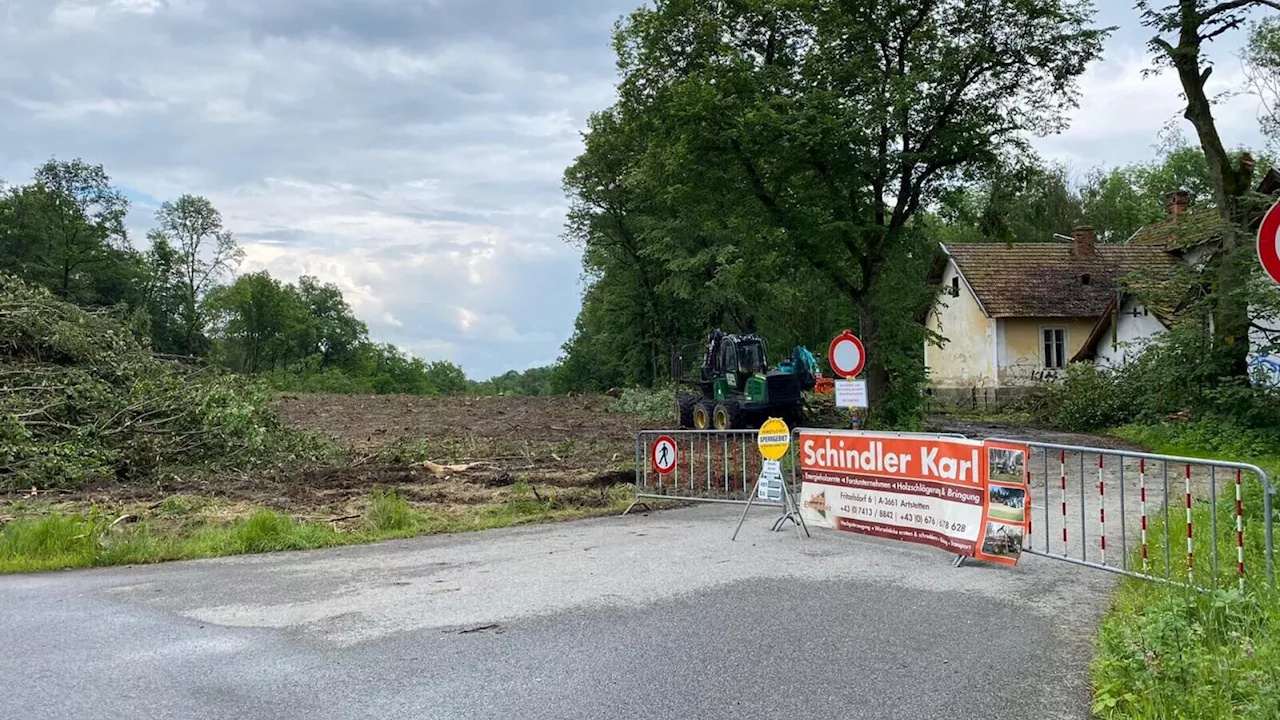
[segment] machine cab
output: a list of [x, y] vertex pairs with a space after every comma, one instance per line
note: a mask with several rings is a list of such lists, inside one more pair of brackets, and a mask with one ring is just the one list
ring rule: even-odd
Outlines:
[[754, 375], [766, 373], [767, 367], [764, 343], [760, 338], [729, 336], [722, 341], [721, 350], [720, 367], [729, 386], [737, 390], [743, 390], [747, 380]]

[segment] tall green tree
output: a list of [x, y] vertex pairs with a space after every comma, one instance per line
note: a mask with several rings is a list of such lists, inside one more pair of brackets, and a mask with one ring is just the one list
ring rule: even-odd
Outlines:
[[273, 278], [265, 270], [240, 276], [231, 284], [217, 288], [209, 294], [206, 303], [213, 328], [223, 343], [221, 351], [223, 362], [239, 372], [255, 373], [282, 368], [301, 358], [308, 348], [297, 339], [314, 337], [311, 319], [296, 289]]
[[319, 368], [324, 369], [332, 366], [347, 367], [354, 361], [359, 346], [368, 340], [367, 326], [355, 316], [339, 288], [332, 283], [321, 283], [314, 276], [304, 276], [299, 279], [296, 291], [300, 303], [307, 314], [306, 329], [295, 336], [295, 340], [302, 358], [319, 353]]
[[43, 230], [47, 262], [55, 274], [55, 290], [63, 299], [72, 299], [72, 281], [78, 271], [90, 272], [111, 260], [110, 250], [128, 248], [128, 239], [124, 224], [129, 204], [123, 193], [113, 187], [109, 177], [101, 165], [90, 165], [77, 158], [71, 161], [50, 160], [37, 169], [34, 176], [35, 185], [41, 190], [37, 195], [47, 204]]
[[1213, 101], [1206, 88], [1214, 69], [1204, 52], [1208, 43], [1242, 27], [1253, 9], [1280, 9], [1280, 0], [1179, 0], [1172, 2], [1137, 0], [1136, 7], [1142, 12], [1143, 24], [1155, 32], [1149, 43], [1157, 64], [1153, 70], [1173, 69], [1178, 77], [1187, 104], [1183, 115], [1194, 129], [1208, 166], [1215, 204], [1224, 223], [1223, 240], [1207, 271], [1212, 280], [1214, 331], [1212, 349], [1213, 374], [1222, 377], [1248, 377], [1250, 279], [1257, 271], [1245, 230], [1259, 199], [1250, 197], [1254, 180], [1255, 162], [1251, 155], [1233, 159], [1219, 132], [1213, 113]]
[[1070, 0], [733, 0], [712, 4], [690, 0], [661, 0], [628, 16], [614, 36], [621, 74], [615, 123], [639, 151], [620, 179], [641, 187], [642, 253], [703, 297], [718, 298], [726, 314], [736, 312], [744, 325], [758, 325], [773, 291], [796, 281], [816, 291], [814, 305], [835, 298], [869, 345], [868, 376], [873, 404], [886, 424], [909, 421], [920, 409], [926, 332], [913, 318], [934, 296], [924, 282], [935, 242], [916, 225], [923, 208], [969, 173], [1025, 148], [1026, 135], [1057, 130], [1075, 97], [1075, 80], [1099, 51], [1107, 31], [1091, 27], [1092, 5]]
[[71, 161], [49, 160], [36, 169], [31, 184], [6, 188], [0, 196], [0, 266], [26, 280], [46, 286], [60, 298], [87, 305], [110, 305], [137, 302], [136, 283], [145, 270], [141, 256], [131, 249], [124, 223], [130, 203], [114, 185], [101, 165], [91, 165], [77, 158]]
[[200, 355], [206, 347], [205, 332], [209, 318], [203, 302], [207, 294], [238, 267], [244, 254], [230, 231], [224, 228], [221, 215], [207, 198], [184, 194], [178, 200], [163, 203], [156, 215], [157, 226], [149, 235], [153, 245], [163, 248], [171, 291], [177, 302], [177, 317], [180, 329], [181, 351], [190, 355]]

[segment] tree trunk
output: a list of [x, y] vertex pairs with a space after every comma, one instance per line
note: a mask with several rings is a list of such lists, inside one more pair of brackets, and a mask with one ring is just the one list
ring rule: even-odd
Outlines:
[[1200, 25], [1184, 14], [1178, 48], [1165, 48], [1176, 70], [1187, 100], [1184, 116], [1194, 127], [1208, 165], [1219, 215], [1225, 224], [1220, 249], [1209, 266], [1215, 298], [1212, 356], [1215, 374], [1221, 377], [1248, 377], [1249, 308], [1243, 291], [1248, 275], [1238, 256], [1244, 254], [1237, 229], [1243, 225], [1239, 198], [1250, 189], [1252, 178], [1252, 161], [1242, 162], [1239, 168], [1233, 167], [1218, 131], [1205, 85], [1213, 69], [1200, 67]]
[[879, 328], [876, 310], [871, 299], [871, 293], [865, 293], [859, 300], [857, 309], [860, 322], [859, 336], [866, 350], [865, 366], [862, 374], [868, 385], [868, 407], [865, 411], [866, 421], [874, 426], [881, 426], [892, 423], [891, 413], [887, 412], [887, 401], [891, 394], [890, 377], [883, 352], [879, 352]]

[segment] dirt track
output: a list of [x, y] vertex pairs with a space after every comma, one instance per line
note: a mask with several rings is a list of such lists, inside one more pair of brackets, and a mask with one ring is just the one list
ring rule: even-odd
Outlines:
[[[511, 498], [519, 485], [539, 498], [553, 498], [557, 506], [598, 507], [609, 505], [608, 488], [631, 481], [635, 433], [645, 422], [634, 415], [609, 410], [610, 398], [445, 397], [284, 394], [276, 404], [284, 423], [330, 438], [349, 451], [343, 464], [296, 466], [214, 476], [196, 472], [172, 474], [144, 484], [100, 480], [79, 491], [38, 495], [46, 500], [77, 507], [93, 503], [155, 510], [170, 496], [182, 495], [213, 499], [227, 516], [236, 516], [255, 506], [268, 506], [303, 517], [342, 517], [358, 513], [373, 489], [393, 490], [415, 504], [444, 508], [500, 503]], [[0, 517], [7, 502], [25, 503], [34, 497], [20, 493], [0, 500]]]
[[471, 397], [324, 395], [289, 394], [281, 396], [276, 408], [289, 424], [333, 437], [358, 448], [384, 445], [395, 440], [418, 439], [465, 443], [487, 441], [558, 445], [568, 441], [611, 444], [620, 443], [628, 449], [642, 423], [636, 416], [608, 411], [609, 398], [599, 397]]

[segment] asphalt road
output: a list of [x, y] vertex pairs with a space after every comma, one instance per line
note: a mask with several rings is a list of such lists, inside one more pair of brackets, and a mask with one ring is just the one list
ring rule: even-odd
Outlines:
[[679, 719], [853, 718], [1088, 718], [1088, 663], [1094, 629], [1114, 579], [1108, 574], [1029, 555], [1015, 568], [973, 564], [954, 569], [939, 550], [822, 531], [802, 542], [794, 532], [768, 533], [771, 510], [753, 511], [737, 542], [729, 542], [737, 513], [733, 507], [703, 507], [660, 513], [331, 550], [100, 570], [0, 578], [0, 718], [416, 718]]

